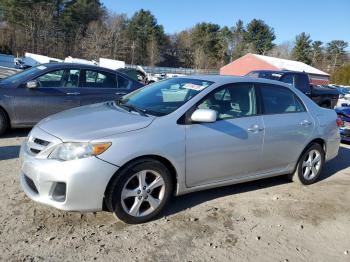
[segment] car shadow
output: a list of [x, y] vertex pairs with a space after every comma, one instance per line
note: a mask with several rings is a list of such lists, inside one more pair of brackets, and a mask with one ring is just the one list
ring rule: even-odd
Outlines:
[[[232, 195], [243, 193], [276, 186], [291, 182], [287, 176], [280, 176], [244, 183], [222, 187], [201, 191], [192, 193], [177, 197], [173, 197], [171, 201], [172, 203], [165, 208], [164, 212], [162, 212], [162, 216], [167, 216], [175, 214], [180, 212], [184, 210], [206, 202], [215, 199], [227, 196]], [[319, 179], [316, 183], [326, 179], [334, 175], [338, 172], [345, 169], [350, 167], [350, 148], [341, 145], [339, 149], [339, 153], [337, 157], [332, 160], [327, 162]]]
[[259, 180], [233, 185], [206, 190], [192, 193], [172, 198], [171, 204], [167, 206], [161, 216], [167, 216], [175, 214], [180, 212], [184, 210], [206, 202], [215, 199], [227, 196], [232, 195], [243, 193], [276, 186], [291, 182], [286, 176], [280, 176]]
[[[326, 163], [323, 170], [319, 180], [320, 181], [324, 180], [332, 176], [338, 172], [345, 169], [350, 167], [350, 148], [345, 147], [345, 142], [344, 145], [341, 144], [339, 149], [338, 156], [335, 158]], [[350, 145], [350, 143], [347, 143], [347, 145]]]
[[7, 160], [17, 158], [19, 157], [20, 146], [16, 145], [18, 146], [8, 146], [0, 147], [0, 161], [3, 160]]
[[0, 139], [11, 138], [22, 137], [26, 137], [29, 133], [31, 129], [30, 128], [27, 128], [23, 129], [13, 129], [8, 131], [2, 136], [0, 136]]
[[[0, 146], [0, 161], [3, 160], [7, 160], [14, 159], [19, 157], [20, 145], [8, 145], [6, 146]], [[16, 138], [23, 138], [27, 136], [30, 131], [30, 129], [13, 129], [15, 130], [10, 130], [0, 137], [0, 141], [5, 139], [9, 139], [14, 138], [17, 140]], [[16, 143], [17, 144], [17, 141], [15, 141]], [[19, 142], [21, 141], [20, 139]]]

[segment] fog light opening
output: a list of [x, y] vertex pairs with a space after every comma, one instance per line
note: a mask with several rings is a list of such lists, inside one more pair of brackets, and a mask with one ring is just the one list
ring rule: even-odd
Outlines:
[[58, 202], [64, 202], [66, 198], [66, 183], [60, 182], [56, 182], [58, 183], [55, 183], [53, 192], [52, 193], [52, 199]]

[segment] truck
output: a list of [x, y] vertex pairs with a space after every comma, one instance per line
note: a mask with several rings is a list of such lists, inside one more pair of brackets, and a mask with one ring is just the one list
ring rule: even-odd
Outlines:
[[292, 71], [282, 70], [278, 71], [270, 70], [256, 70], [249, 72], [246, 76], [250, 77], [271, 79], [283, 82], [292, 85], [298, 89], [313, 100], [317, 104], [322, 107], [327, 108], [333, 109], [337, 104], [339, 97], [339, 92], [335, 89], [324, 86], [311, 85], [308, 74], [304, 72]]

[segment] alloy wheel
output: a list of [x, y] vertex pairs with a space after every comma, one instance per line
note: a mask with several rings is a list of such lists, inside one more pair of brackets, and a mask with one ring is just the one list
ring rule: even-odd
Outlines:
[[125, 184], [122, 190], [121, 195], [121, 203], [123, 208], [126, 213], [132, 216], [137, 217], [142, 217], [150, 214], [158, 208], [164, 198], [165, 190], [165, 183], [163, 178], [158, 172], [151, 170], [142, 170], [142, 171], [135, 173]]
[[311, 180], [317, 176], [320, 170], [321, 166], [321, 161], [322, 161], [320, 152], [316, 150], [311, 150], [305, 157], [303, 162], [302, 165], [302, 171], [303, 177], [307, 180]]

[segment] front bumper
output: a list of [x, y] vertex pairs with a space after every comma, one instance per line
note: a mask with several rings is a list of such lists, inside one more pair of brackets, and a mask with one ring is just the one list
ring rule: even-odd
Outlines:
[[20, 155], [21, 161], [20, 179], [22, 188], [28, 197], [37, 202], [51, 206], [62, 210], [71, 211], [95, 211], [102, 210], [104, 194], [106, 188], [113, 174], [117, 171], [118, 167], [94, 157], [90, 157], [82, 159], [69, 161], [62, 161], [38, 158], [32, 155], [22, 146]]

